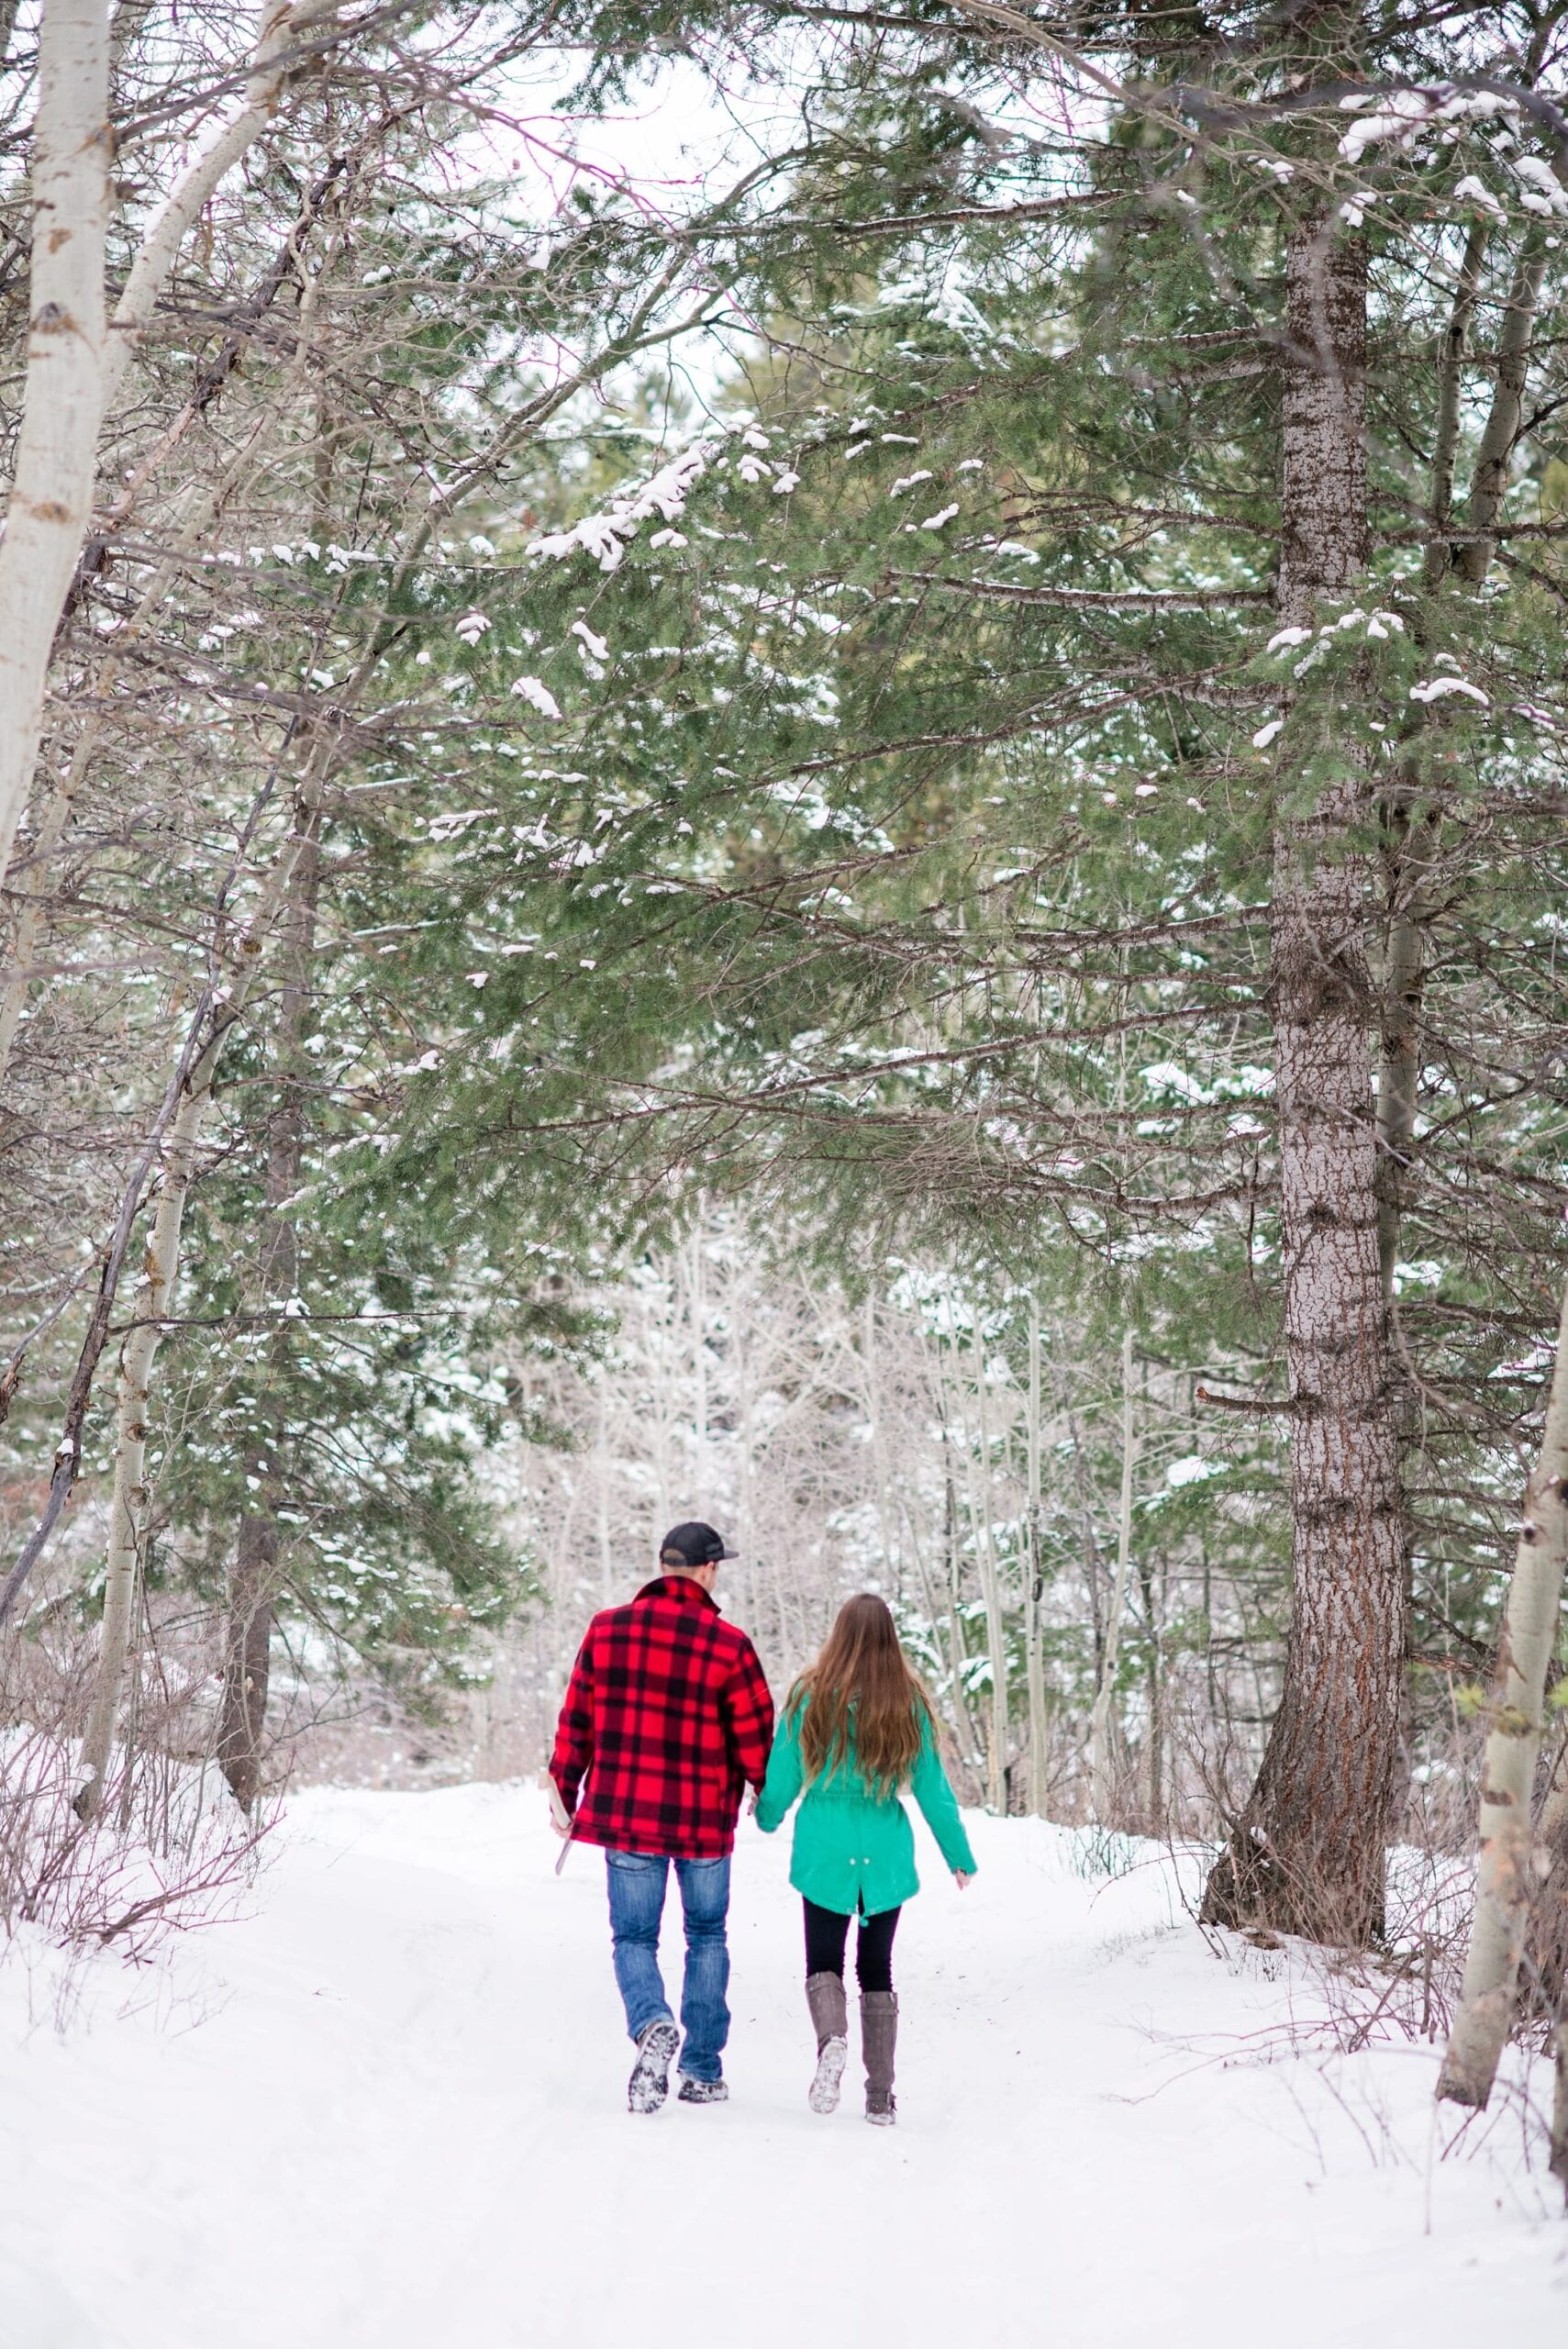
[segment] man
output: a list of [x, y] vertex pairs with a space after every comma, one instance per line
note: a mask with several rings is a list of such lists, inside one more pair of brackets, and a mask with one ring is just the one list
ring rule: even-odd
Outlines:
[[628, 1603], [596, 1614], [583, 1642], [562, 1709], [550, 1770], [567, 1818], [556, 1831], [605, 1847], [615, 1970], [637, 2056], [627, 2091], [629, 2111], [649, 2114], [662, 2107], [680, 2036], [671, 2014], [658, 1962], [658, 1936], [673, 1860], [682, 1897], [685, 1940], [680, 2101], [702, 2105], [728, 2100], [721, 2059], [728, 2031], [727, 1921], [731, 1850], [745, 1785], [762, 1786], [772, 1741], [774, 1706], [750, 1639], [724, 1620], [712, 1594], [719, 1563], [736, 1556], [709, 1524], [693, 1521], [674, 1526], [661, 1546], [661, 1573]]

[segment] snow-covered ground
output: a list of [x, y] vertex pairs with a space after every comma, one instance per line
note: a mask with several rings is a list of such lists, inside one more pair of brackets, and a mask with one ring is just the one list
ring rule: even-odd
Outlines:
[[706, 2342], [792, 2349], [824, 2334], [929, 2349], [1114, 2349], [1266, 2338], [1278, 2349], [1437, 2349], [1477, 2338], [1507, 2298], [1510, 2332], [1542, 2343], [1568, 2336], [1568, 2230], [1556, 2188], [1525, 2159], [1517, 2109], [1491, 2124], [1479, 2149], [1445, 2159], [1430, 2117], [1436, 2052], [1400, 2044], [1351, 2058], [1281, 2057], [1272, 2032], [1311, 1995], [1284, 1953], [1216, 1957], [1182, 1914], [1162, 1861], [1109, 1881], [1084, 1877], [1080, 1839], [1031, 1822], [973, 1821], [983, 1874], [961, 1898], [922, 1835], [928, 1886], [900, 1928], [899, 2127], [868, 2129], [854, 2095], [827, 2121], [805, 2108], [810, 2061], [786, 1844], [743, 1824], [736, 1871], [729, 2105], [629, 2119], [598, 1854], [575, 1850], [559, 1881], [540, 1798], [530, 1789], [472, 1787], [413, 1796], [313, 1792], [295, 1800], [245, 1916], [184, 1940], [157, 1970], [95, 1963], [65, 2036], [53, 2028], [50, 1963], [0, 1966], [0, 2335], [8, 2349], [684, 2349]]

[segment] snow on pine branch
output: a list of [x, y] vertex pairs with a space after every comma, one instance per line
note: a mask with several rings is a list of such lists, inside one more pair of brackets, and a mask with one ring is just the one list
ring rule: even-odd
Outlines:
[[620, 494], [605, 510], [584, 518], [568, 530], [543, 535], [528, 551], [537, 559], [564, 560], [580, 551], [592, 555], [605, 573], [614, 573], [642, 523], [657, 517], [669, 526], [682, 518], [691, 491], [714, 461], [724, 442], [711, 438], [698, 441], [662, 467], [643, 486]]

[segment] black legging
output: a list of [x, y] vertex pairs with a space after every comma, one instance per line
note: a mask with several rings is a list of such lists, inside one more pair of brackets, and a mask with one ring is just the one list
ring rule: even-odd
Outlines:
[[[897, 1907], [869, 1917], [861, 1916], [856, 1951], [856, 1974], [862, 1993], [891, 1992], [893, 1987], [891, 1965], [893, 1943], [901, 1911]], [[826, 1972], [843, 1976], [848, 1932], [851, 1918], [804, 1899], [806, 1976]]]

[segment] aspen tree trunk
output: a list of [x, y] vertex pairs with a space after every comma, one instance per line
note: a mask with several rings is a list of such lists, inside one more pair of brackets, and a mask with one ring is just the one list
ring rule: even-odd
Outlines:
[[1439, 395], [1433, 452], [1430, 516], [1434, 534], [1428, 545], [1424, 561], [1424, 581], [1429, 590], [1439, 587], [1452, 561], [1452, 549], [1442, 535], [1451, 521], [1455, 466], [1460, 439], [1462, 367], [1490, 233], [1488, 223], [1477, 222], [1470, 231], [1461, 265], [1455, 295], [1440, 357]]
[[1561, 2020], [1568, 2015], [1568, 1737], [1566, 1733], [1559, 1749], [1552, 1777], [1537, 1822], [1538, 1874], [1544, 1867], [1527, 1946], [1527, 1963], [1534, 1975], [1542, 2004]]
[[[113, 315], [105, 360], [102, 406], [106, 414], [117, 398], [128, 365], [186, 238], [224, 178], [266, 128], [284, 88], [296, 11], [294, 0], [261, 0], [254, 12], [256, 30], [243, 99], [235, 113], [218, 121], [197, 144], [193, 156], [150, 221]], [[329, 12], [318, 9], [310, 12], [320, 22]]]
[[[1346, 748], [1341, 776], [1318, 786], [1310, 804], [1285, 774], [1278, 778], [1272, 953], [1285, 1344], [1290, 1385], [1293, 1609], [1281, 1698], [1253, 1793], [1205, 1890], [1204, 1920], [1229, 1925], [1256, 1920], [1325, 1941], [1363, 1942], [1382, 1929], [1386, 1840], [1396, 1792], [1407, 1605], [1397, 1403], [1389, 1372], [1378, 1241], [1378, 1179], [1372, 1079], [1374, 1003], [1364, 948], [1370, 878], [1353, 834], [1367, 814], [1371, 784], [1357, 751]], [[1346, 595], [1363, 571], [1366, 543], [1364, 419], [1366, 251], [1323, 218], [1296, 229], [1288, 244], [1284, 376], [1280, 613], [1289, 625], [1311, 626], [1321, 597]]]
[[[1529, 346], [1548, 252], [1543, 231], [1532, 228], [1521, 250], [1497, 340], [1496, 388], [1473, 471], [1466, 519], [1473, 529], [1486, 534], [1496, 524], [1507, 490], [1522, 417]], [[1469, 584], [1480, 584], [1485, 578], [1495, 553], [1495, 540], [1485, 535], [1470, 540], [1456, 551], [1456, 568]]]
[[[968, 1659], [960, 1610], [962, 1563], [959, 1526], [959, 1500], [956, 1484], [950, 1472], [948, 1497], [951, 1577], [951, 1617], [955, 1674], [959, 1656]], [[975, 1490], [973, 1450], [965, 1410], [962, 1432], [963, 1503], [974, 1552], [976, 1575], [982, 1585], [982, 1603], [986, 1605], [988, 1628], [991, 1615], [986, 1599], [979, 1513]], [[970, 1721], [974, 1751], [984, 1765], [984, 1800], [990, 1808], [996, 1808], [996, 1764], [994, 1707], [982, 1732]], [[954, 1401], [962, 1392], [954, 1347]], [[951, 1443], [953, 1421], [948, 1419], [949, 1439]]]
[[36, 766], [50, 656], [90, 525], [98, 435], [185, 238], [224, 176], [266, 127], [284, 84], [293, 0], [263, 0], [244, 102], [202, 144], [150, 221], [106, 328], [104, 275], [112, 133], [108, 120], [109, 39], [106, 0], [50, 0], [41, 18], [30, 330], [22, 427], [0, 561], [0, 873], [7, 867]]
[[958, 1517], [958, 1493], [953, 1460], [953, 1426], [943, 1366], [941, 1340], [939, 1332], [930, 1360], [938, 1421], [941, 1433], [943, 1474], [943, 1555], [948, 1648], [955, 1725], [963, 1743], [962, 1763], [967, 1775], [981, 1753], [982, 1742], [970, 1709], [964, 1678], [967, 1651], [961, 1613], [962, 1560]]
[[1162, 1575], [1157, 1581], [1151, 1560], [1140, 1555], [1138, 1573], [1149, 1639], [1149, 1662], [1147, 1674], [1148, 1731], [1147, 1742], [1148, 1832], [1157, 1835], [1162, 1831], [1164, 1807], [1163, 1776], [1164, 1714]]
[[[224, 1052], [255, 986], [263, 947], [287, 897], [294, 867], [308, 839], [295, 827], [283, 844], [257, 908], [225, 956], [222, 1009], [189, 1070], [163, 1139], [161, 1182], [128, 1333], [123, 1344], [117, 1391], [115, 1457], [104, 1613], [96, 1678], [81, 1756], [83, 1782], [74, 1804], [80, 1817], [91, 1820], [101, 1807], [120, 1698], [139, 1565], [149, 1397], [153, 1368], [174, 1295], [184, 1207], [198, 1159], [202, 1126]], [[331, 746], [319, 737], [296, 803], [314, 812]]]
[[107, 0], [48, 0], [39, 23], [39, 102], [35, 133], [29, 318], [22, 414], [0, 555], [0, 874], [5, 871], [30, 787], [41, 733], [45, 685], [56, 629], [91, 518], [98, 438], [105, 404], [106, 332], [105, 267], [112, 137], [108, 117], [109, 41]]
[[1412, 838], [1407, 787], [1401, 785], [1396, 803], [1388, 809], [1386, 854], [1392, 868], [1396, 900], [1389, 921], [1381, 994], [1381, 1036], [1376, 1099], [1377, 1176], [1377, 1230], [1380, 1285], [1386, 1312], [1394, 1302], [1394, 1276], [1407, 1196], [1418, 1107], [1426, 962], [1424, 928], [1416, 898], [1437, 848], [1435, 824], [1423, 818]]
[[1027, 1542], [1026, 1571], [1028, 1579], [1027, 1661], [1030, 1808], [1038, 1817], [1046, 1817], [1046, 1717], [1041, 1609], [1044, 1579], [1041, 1546], [1041, 1457], [1040, 1333], [1037, 1298], [1029, 1299]]
[[[280, 1511], [286, 1500], [283, 1457], [287, 1432], [280, 1395], [291, 1340], [281, 1320], [265, 1341], [272, 1423], [246, 1460], [248, 1503], [241, 1514], [227, 1601], [224, 1675], [216, 1752], [221, 1770], [242, 1810], [249, 1813], [261, 1789], [263, 1739], [282, 1536]], [[301, 843], [290, 872], [288, 899], [281, 926], [282, 974], [274, 1055], [280, 1095], [269, 1153], [256, 1293], [262, 1310], [282, 1308], [297, 1291], [299, 1256], [296, 1226], [288, 1204], [300, 1185], [306, 1126], [302, 1086], [310, 1066], [303, 1046], [309, 1021], [319, 869], [318, 838], [308, 809], [296, 805], [294, 827]]]
[[1121, 1620], [1125, 1607], [1130, 1559], [1132, 1484], [1133, 1476], [1132, 1334], [1129, 1329], [1124, 1335], [1121, 1352], [1122, 1397], [1121, 1466], [1116, 1574], [1105, 1635], [1100, 1676], [1091, 1720], [1091, 1793], [1094, 1817], [1097, 1824], [1110, 1825], [1115, 1798], [1110, 1728]]
[[977, 1398], [981, 1443], [980, 1478], [972, 1481], [972, 1511], [976, 1508], [977, 1557], [987, 1619], [987, 1639], [991, 1655], [992, 1692], [990, 1736], [990, 1808], [1005, 1815], [1007, 1809], [1007, 1756], [1010, 1739], [1010, 1695], [1005, 1619], [995, 1551], [991, 1500], [991, 1447], [984, 1352], [976, 1353]]
[[116, 1403], [117, 1439], [98, 1673], [80, 1757], [83, 1781], [74, 1807], [83, 1820], [93, 1819], [102, 1808], [136, 1600], [146, 1495], [144, 1481], [148, 1402], [152, 1369], [174, 1293], [184, 1204], [195, 1168], [200, 1130], [221, 1044], [215, 1037], [200, 1058], [166, 1138], [161, 1182], [137, 1293], [132, 1325], [121, 1349]]
[[[613, 1603], [614, 1577], [609, 1518], [610, 1453], [607, 1408], [609, 1378], [602, 1371], [598, 1381], [595, 1433], [596, 1508], [595, 1519], [600, 1564], [600, 1608], [607, 1608]], [[743, 1416], [743, 1458], [745, 1442]]]
[[[1409, 816], [1417, 787], [1407, 774], [1391, 798], [1385, 852], [1393, 871], [1395, 899], [1385, 963], [1382, 1046], [1377, 1112], [1380, 1174], [1379, 1251], [1385, 1300], [1393, 1302], [1393, 1275], [1405, 1206], [1416, 1118], [1425, 967], [1425, 937], [1418, 895], [1436, 850], [1436, 820], [1430, 815], [1413, 827]], [[1483, 222], [1469, 233], [1440, 357], [1430, 508], [1434, 535], [1426, 551], [1425, 584], [1439, 589], [1454, 563], [1470, 584], [1483, 581], [1492, 560], [1493, 541], [1474, 540], [1454, 550], [1440, 535], [1451, 522], [1455, 467], [1459, 444], [1463, 364], [1490, 230]], [[1516, 271], [1498, 342], [1494, 392], [1472, 480], [1468, 519], [1484, 529], [1495, 522], [1506, 488], [1523, 408], [1530, 340], [1547, 250], [1538, 236], [1528, 239]]]
[[1526, 1488], [1513, 1573], [1489, 1705], [1480, 1809], [1480, 1858], [1473, 1927], [1460, 2003], [1440, 2077], [1438, 2096], [1473, 2108], [1485, 2107], [1516, 2011], [1519, 1966], [1530, 1904], [1535, 1845], [1531, 1810], [1547, 1673], [1558, 1635], [1568, 1545], [1568, 1298], [1565, 1295], [1540, 1450]]
[[875, 1291], [868, 1288], [864, 1308], [863, 1364], [867, 1408], [872, 1437], [871, 1450], [879, 1542], [884, 1566], [893, 1563], [896, 1549], [895, 1586], [900, 1598], [904, 1593], [903, 1541], [894, 1542], [888, 1505], [888, 1471], [877, 1362], [878, 1337]]

